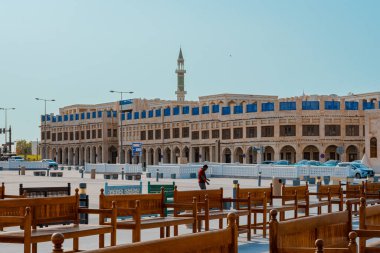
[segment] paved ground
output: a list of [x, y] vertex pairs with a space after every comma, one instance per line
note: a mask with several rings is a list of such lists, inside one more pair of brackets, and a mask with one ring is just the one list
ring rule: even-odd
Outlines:
[[[35, 177], [31, 171], [27, 171], [26, 176], [19, 176], [17, 172], [11, 171], [0, 171], [0, 182], [5, 182], [6, 194], [18, 194], [19, 183], [23, 183], [25, 187], [52, 186], [65, 186], [69, 181], [72, 185], [72, 189], [79, 187], [79, 183], [87, 183], [87, 191], [90, 201], [90, 207], [94, 208], [98, 208], [98, 197], [101, 189], [104, 185], [105, 181], [108, 181], [110, 185], [126, 185], [138, 184], [138, 181], [120, 180], [106, 180], [102, 179], [101, 175], [97, 175], [97, 179], [90, 179], [89, 174], [85, 174], [83, 180], [78, 171], [69, 171], [65, 170], [62, 178], [48, 177]], [[239, 236], [239, 252], [269, 252], [268, 247], [268, 239], [263, 239], [260, 230], [260, 234], [254, 235], [252, 241], [247, 242], [245, 235], [243, 234]], [[233, 184], [231, 178], [211, 178], [210, 190], [223, 187], [225, 196], [232, 196]], [[196, 179], [176, 179], [174, 180], [179, 190], [185, 190], [198, 189], [198, 185]], [[80, 249], [93, 249], [98, 247], [97, 242], [97, 237], [88, 237], [80, 239]], [[22, 252], [22, 245], [12, 244], [1, 244], [1, 248], [0, 252], [14, 253], [18, 252]], [[159, 229], [152, 229], [150, 230], [143, 230], [142, 235], [142, 241], [159, 238]], [[117, 238], [118, 244], [131, 242], [131, 233], [128, 231], [122, 231], [118, 230]], [[257, 187], [259, 182], [255, 179], [238, 179], [241, 187]], [[51, 243], [39, 243], [39, 252], [47, 253], [51, 251]], [[155, 179], [147, 178], [143, 175], [142, 179], [143, 183], [143, 193], [147, 193], [147, 181], [155, 181]], [[181, 225], [180, 230], [180, 234], [191, 233], [191, 229]], [[69, 250], [72, 244], [71, 240], [67, 240], [64, 245], [64, 249]], [[90, 216], [90, 223], [97, 224], [98, 221], [96, 216]], [[269, 186], [271, 180], [262, 180], [262, 186]], [[159, 179], [163, 183], [170, 183], [174, 179]], [[213, 222], [210, 228], [217, 228], [217, 222]], [[106, 244], [110, 242], [107, 237]], [[314, 191], [313, 186], [310, 190]]]

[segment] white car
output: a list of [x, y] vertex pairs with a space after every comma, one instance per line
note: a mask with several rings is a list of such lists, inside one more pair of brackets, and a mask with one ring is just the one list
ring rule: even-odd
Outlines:
[[21, 156], [12, 156], [8, 158], [8, 161], [25, 161], [25, 159]]
[[57, 164], [54, 160], [50, 159], [42, 159], [41, 162], [47, 162], [49, 164], [49, 168], [58, 168], [58, 162]]

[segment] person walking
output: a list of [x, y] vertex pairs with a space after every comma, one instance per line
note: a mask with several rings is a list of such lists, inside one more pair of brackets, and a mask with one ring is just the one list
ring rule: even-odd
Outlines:
[[209, 180], [206, 176], [206, 172], [208, 168], [208, 165], [204, 164], [206, 165], [203, 165], [203, 167], [199, 169], [198, 174], [198, 180], [199, 186], [201, 190], [206, 190], [206, 184], [209, 185]]

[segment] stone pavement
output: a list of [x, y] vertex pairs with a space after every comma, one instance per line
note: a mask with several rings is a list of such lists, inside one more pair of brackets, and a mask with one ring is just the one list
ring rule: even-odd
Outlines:
[[[102, 175], [97, 175], [97, 179], [90, 179], [90, 174], [85, 174], [83, 179], [78, 171], [72, 170], [63, 170], [63, 178], [51, 177], [41, 177], [33, 176], [33, 171], [27, 171], [25, 176], [19, 176], [17, 171], [0, 171], [0, 182], [5, 182], [6, 194], [18, 194], [18, 188], [20, 183], [24, 183], [24, 187], [53, 186], [66, 186], [69, 181], [72, 186], [72, 192], [79, 187], [79, 183], [86, 183], [91, 208], [98, 208], [100, 189], [104, 187], [104, 183], [108, 181], [110, 185], [127, 185], [138, 184], [138, 181], [123, 180], [104, 180]], [[261, 230], [258, 235], [253, 235], [252, 241], [247, 242], [245, 234], [241, 234], [238, 239], [239, 243], [239, 252], [255, 252], [259, 253], [269, 252], [268, 245], [268, 239], [263, 239], [261, 235]], [[223, 187], [225, 197], [232, 196], [233, 186], [233, 178], [212, 178], [208, 189], [215, 189]], [[159, 183], [170, 183], [174, 181], [180, 190], [187, 190], [198, 189], [198, 184], [196, 179], [159, 179]], [[98, 242], [97, 237], [86, 237], [80, 239], [80, 249], [93, 249], [98, 248]], [[0, 252], [14, 253], [18, 252], [22, 252], [22, 245], [16, 244], [1, 244], [1, 248]], [[159, 238], [159, 229], [142, 230], [142, 241], [150, 240]], [[118, 244], [131, 242], [131, 231], [118, 230], [117, 239]], [[257, 187], [259, 182], [255, 179], [237, 179], [242, 187]], [[51, 242], [48, 243], [40, 243], [38, 246], [40, 253], [51, 253]], [[143, 184], [143, 193], [147, 193], [147, 181], [155, 182], [156, 178], [146, 178], [144, 174], [142, 178]], [[191, 230], [185, 226], [180, 226], [179, 234], [191, 233]], [[71, 249], [72, 244], [72, 240], [66, 240], [64, 246], [65, 251]], [[97, 216], [90, 216], [90, 224], [98, 224]], [[269, 186], [272, 181], [263, 179], [262, 186]], [[211, 223], [211, 229], [219, 227], [217, 221]], [[106, 245], [109, 245], [109, 238], [106, 238]], [[315, 186], [311, 186], [311, 190], [315, 192]]]

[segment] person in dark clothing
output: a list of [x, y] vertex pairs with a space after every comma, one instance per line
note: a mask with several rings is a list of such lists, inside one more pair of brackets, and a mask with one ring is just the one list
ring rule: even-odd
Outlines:
[[198, 174], [198, 181], [200, 189], [205, 190], [206, 190], [206, 184], [209, 185], [209, 180], [206, 176], [206, 170], [208, 169], [208, 165], [204, 165], [203, 167], [199, 169]]

